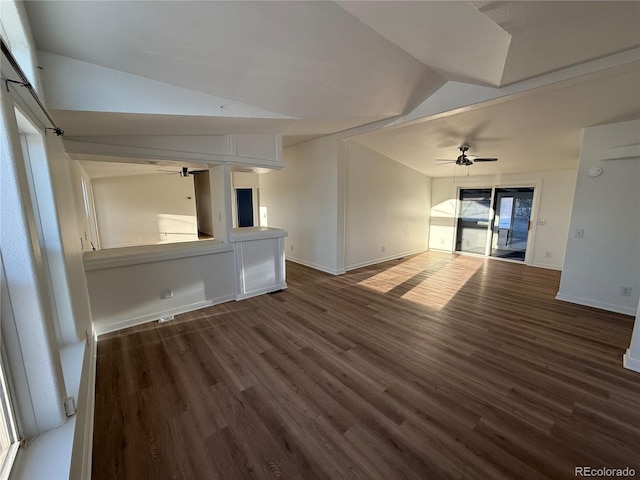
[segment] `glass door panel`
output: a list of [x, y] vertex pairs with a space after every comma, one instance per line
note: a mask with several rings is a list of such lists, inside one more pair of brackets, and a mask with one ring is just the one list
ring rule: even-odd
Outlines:
[[488, 230], [491, 214], [491, 199], [492, 189], [460, 189], [459, 210], [457, 225], [456, 251], [484, 255], [486, 249]]
[[525, 261], [533, 199], [533, 187], [527, 188], [496, 188], [495, 196], [496, 215], [493, 222], [493, 233], [491, 247], [491, 256]]

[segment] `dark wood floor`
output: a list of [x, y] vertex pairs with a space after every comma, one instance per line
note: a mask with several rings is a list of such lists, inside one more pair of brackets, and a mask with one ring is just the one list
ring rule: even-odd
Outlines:
[[344, 479], [463, 479], [574, 478], [574, 467], [632, 467], [640, 474], [640, 374], [623, 369], [621, 357], [631, 338], [633, 318], [555, 301], [560, 272], [471, 257], [429, 253], [362, 269], [337, 277], [288, 263], [287, 291], [222, 305], [184, 315], [169, 323], [144, 325], [99, 338], [93, 466], [93, 479]]

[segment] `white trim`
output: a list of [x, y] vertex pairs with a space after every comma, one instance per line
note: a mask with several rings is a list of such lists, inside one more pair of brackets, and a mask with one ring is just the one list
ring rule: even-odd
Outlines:
[[525, 259], [521, 261], [517, 260], [512, 262], [531, 266], [535, 246], [536, 230], [538, 217], [539, 205], [541, 198], [543, 182], [543, 178], [539, 177], [523, 179], [503, 184], [499, 180], [495, 181], [489, 180], [476, 180], [462, 181], [457, 184], [456, 193], [456, 203], [454, 221], [452, 253], [461, 254], [472, 254], [469, 252], [464, 252], [455, 250], [457, 241], [459, 212], [460, 208], [460, 189], [491, 189], [490, 212], [491, 215], [487, 227], [487, 238], [484, 255], [478, 254], [474, 254], [488, 258], [500, 259], [500, 257], [491, 255], [491, 246], [493, 239], [493, 224], [496, 215], [494, 202], [497, 189], [522, 188], [532, 188], [533, 192], [531, 213], [529, 218], [530, 226], [528, 233]]
[[425, 252], [429, 249], [423, 248], [410, 251], [402, 252], [375, 259], [346, 266], [345, 267], [345, 271], [355, 270], [356, 269], [385, 262], [391, 260], [399, 259], [399, 258]]
[[455, 254], [457, 253], [449, 249], [443, 249], [434, 247], [430, 247], [426, 250], [429, 251], [434, 251], [440, 253]]
[[275, 144], [276, 152], [276, 162], [283, 164], [283, 149], [282, 134], [276, 134], [276, 146]]
[[640, 360], [631, 357], [630, 352], [631, 354], [630, 349], [627, 349], [625, 354], [623, 356], [623, 366], [628, 369], [640, 373]]
[[278, 291], [283, 290], [287, 288], [286, 282], [283, 282], [277, 285], [272, 285], [268, 287], [264, 287], [259, 289], [244, 293], [240, 293], [236, 296], [236, 300], [238, 301], [260, 295]]
[[176, 161], [195, 161], [212, 166], [217, 166], [223, 164], [240, 164], [273, 169], [284, 169], [284, 163], [274, 160], [222, 154], [166, 150], [158, 148], [140, 147], [124, 145], [101, 144], [93, 142], [85, 142], [76, 140], [66, 139], [64, 142], [66, 151], [70, 158], [77, 160], [96, 160], [102, 157], [145, 159]]
[[344, 269], [340, 270], [334, 269], [310, 262], [300, 259], [289, 257], [285, 255], [285, 260], [305, 266], [333, 275], [340, 275], [346, 272]]
[[565, 294], [558, 292], [555, 298], [558, 300], [576, 304], [582, 305], [612, 312], [635, 316], [637, 311], [635, 307], [628, 307], [601, 302]]
[[102, 327], [99, 322], [96, 326], [96, 333], [98, 336], [157, 320], [163, 317], [173, 315], [177, 315], [204, 308], [231, 301], [236, 300], [236, 294], [232, 293], [214, 299], [202, 301], [178, 307], [136, 317], [129, 319], [116, 322]]
[[608, 148], [604, 156], [599, 160], [608, 161], [613, 160], [640, 159], [640, 144], [634, 144], [630, 145]]
[[69, 478], [91, 479], [95, 402], [96, 369], [97, 359], [97, 339], [95, 334], [87, 333], [87, 346], [83, 366], [82, 377], [80, 381], [80, 388], [86, 383], [86, 389], [78, 392], [78, 417], [82, 414], [82, 419], [77, 417], [76, 422]]
[[11, 472], [15, 462], [20, 446], [20, 442], [14, 442], [9, 448], [6, 455], [3, 463], [0, 467], [0, 480], [8, 480], [11, 476]]
[[286, 230], [268, 227], [253, 226], [255, 227], [247, 227], [233, 228], [230, 238], [230, 242], [240, 242], [274, 238], [285, 237], [289, 236]]
[[548, 264], [536, 263], [530, 263], [529, 266], [537, 268], [549, 269], [550, 270], [562, 271], [562, 266]]
[[216, 240], [198, 240], [190, 242], [172, 243], [154, 245], [127, 247], [116, 249], [105, 249], [93, 252], [85, 252], [83, 256], [85, 271], [91, 271], [163, 261], [198, 256], [229, 252], [233, 251], [233, 245], [222, 243]]

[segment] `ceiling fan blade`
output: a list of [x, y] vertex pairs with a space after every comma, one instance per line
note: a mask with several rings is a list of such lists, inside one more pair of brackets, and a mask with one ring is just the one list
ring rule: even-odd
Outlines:
[[498, 161], [498, 159], [496, 158], [474, 158], [473, 160], [474, 164], [476, 162], [491, 162]]
[[456, 160], [454, 159], [435, 159], [436, 162], [456, 162]]

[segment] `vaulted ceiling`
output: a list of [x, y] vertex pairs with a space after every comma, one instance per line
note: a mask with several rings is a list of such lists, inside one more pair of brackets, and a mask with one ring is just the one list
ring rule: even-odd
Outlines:
[[[396, 1], [318, 2], [110, 1], [75, 2], [51, 0], [25, 2], [32, 32], [43, 59], [45, 90], [55, 117], [70, 136], [136, 134], [283, 133], [286, 145], [409, 113], [449, 82], [469, 83], [497, 89], [567, 67], [640, 46], [640, 2], [590, 1], [528, 1], [410, 2]], [[456, 146], [471, 135], [483, 154], [514, 156], [516, 151], [531, 151], [530, 143], [561, 148], [575, 159], [576, 131], [592, 124], [639, 115], [638, 73], [620, 72], [595, 82], [573, 82], [560, 92], [514, 100], [514, 105], [494, 105], [458, 112], [456, 117], [375, 132], [357, 140], [365, 145], [425, 173], [441, 176], [438, 170], [425, 167], [418, 159], [454, 156]], [[126, 91], [141, 92], [129, 100]], [[553, 123], [541, 120], [552, 112]], [[593, 109], [582, 108], [596, 100]], [[534, 149], [532, 155], [548, 154]]]

